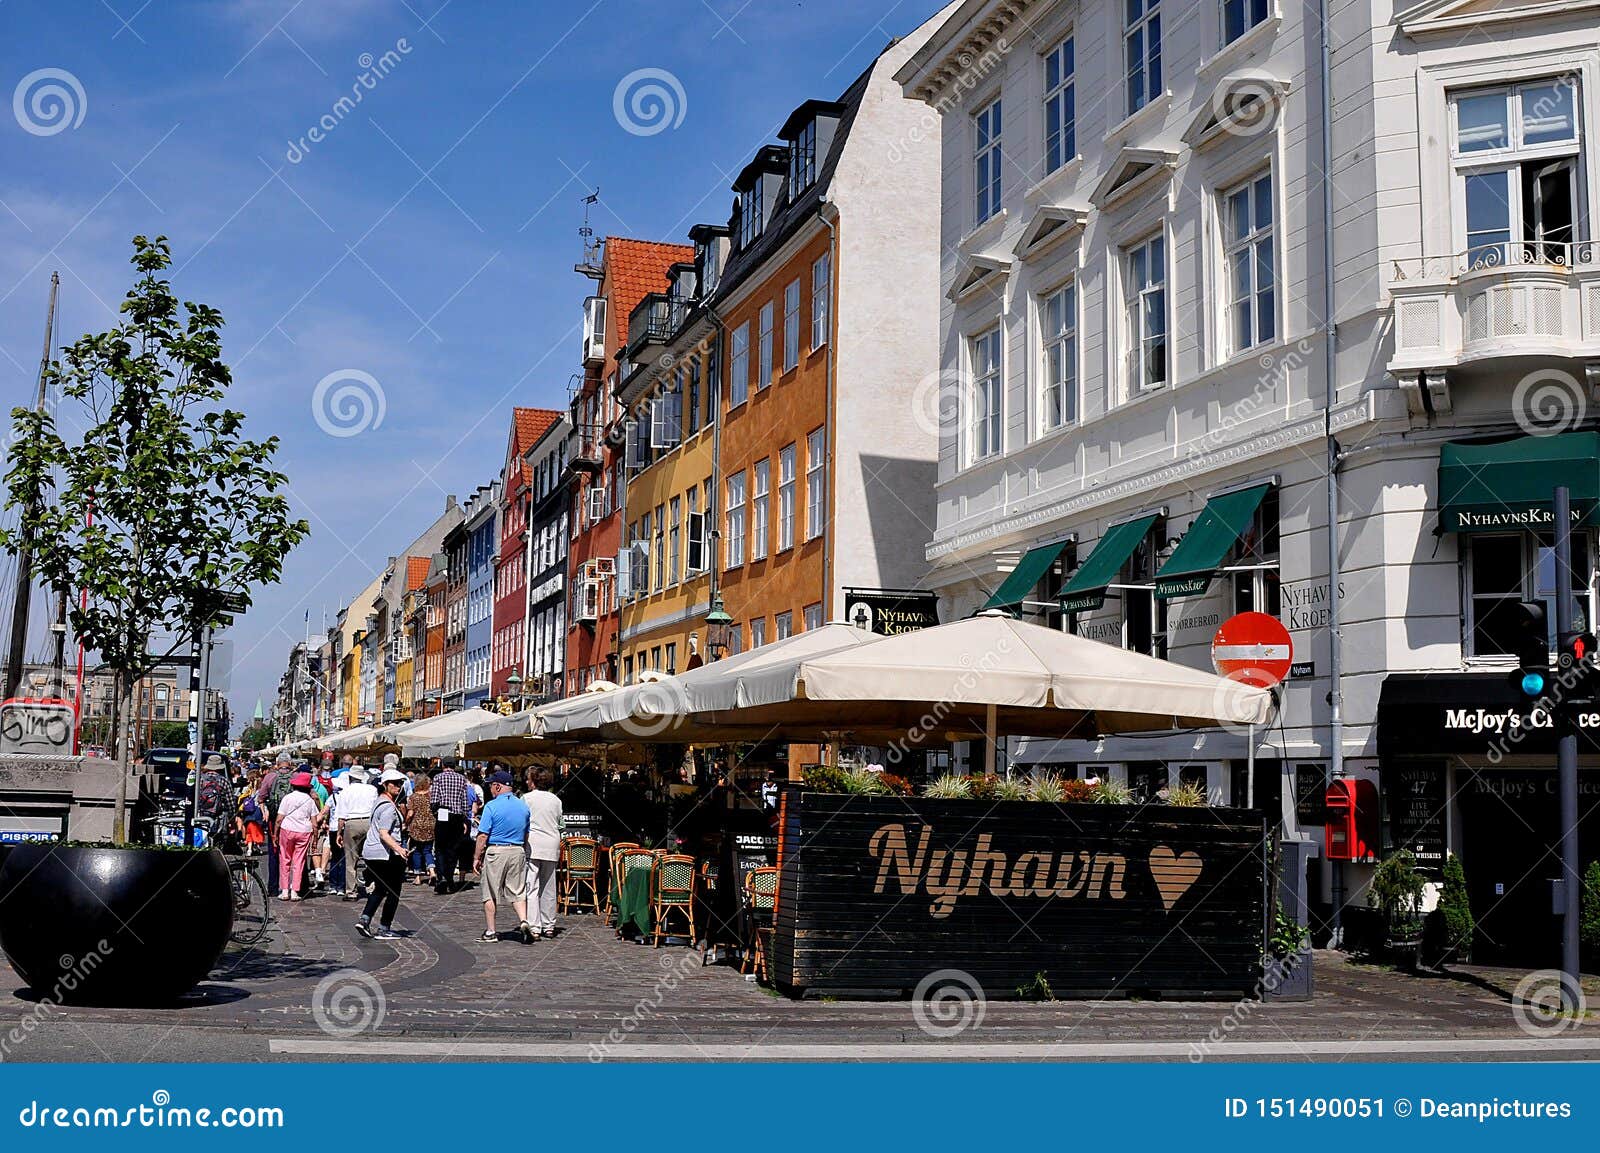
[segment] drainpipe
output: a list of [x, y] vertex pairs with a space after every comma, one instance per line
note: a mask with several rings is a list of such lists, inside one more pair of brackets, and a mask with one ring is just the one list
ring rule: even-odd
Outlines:
[[[721, 537], [716, 511], [722, 490], [721, 432], [725, 415], [721, 405], [723, 364], [726, 350], [725, 346], [726, 324], [712, 302], [716, 294], [715, 288], [704, 295], [702, 306], [715, 327], [712, 350], [717, 372], [714, 382], [707, 373], [705, 384], [710, 395], [713, 427], [711, 495], [703, 512], [705, 517], [703, 549], [709, 575], [707, 623], [702, 661], [709, 664], [714, 658], [711, 648], [710, 614], [717, 611], [720, 601], [720, 559], [718, 547]], [[718, 268], [719, 287], [723, 267]]]
[[[826, 492], [825, 514], [832, 504], [832, 498], [837, 491], [832, 433], [835, 407], [835, 374], [837, 298], [835, 287], [840, 280], [836, 222], [837, 210], [825, 189], [820, 195], [817, 216], [829, 228], [829, 285], [828, 342], [825, 360], [825, 401], [824, 416], [825, 485], [832, 491]], [[824, 623], [837, 619], [832, 565], [834, 554], [833, 526], [831, 515], [823, 533], [822, 556], [823, 583], [822, 598]]]
[[[1329, 779], [1344, 777], [1343, 731], [1341, 611], [1340, 599], [1341, 565], [1338, 530], [1340, 508], [1338, 470], [1342, 454], [1333, 432], [1333, 409], [1337, 399], [1335, 290], [1333, 222], [1331, 68], [1331, 53], [1327, 0], [1317, 0], [1320, 58], [1321, 134], [1321, 186], [1323, 237], [1323, 331], [1325, 367], [1324, 432], [1326, 449], [1329, 636]], [[1332, 861], [1332, 926], [1330, 946], [1342, 947], [1342, 908], [1345, 898], [1344, 863]]]

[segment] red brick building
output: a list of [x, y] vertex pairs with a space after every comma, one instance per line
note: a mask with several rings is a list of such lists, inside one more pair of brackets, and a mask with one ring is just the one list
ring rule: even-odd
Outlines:
[[583, 380], [570, 402], [571, 446], [566, 458], [570, 489], [572, 545], [569, 551], [566, 672], [566, 693], [572, 695], [597, 679], [619, 680], [617, 555], [620, 549], [625, 477], [623, 413], [614, 395], [628, 338], [628, 316], [647, 294], [667, 291], [671, 266], [694, 259], [691, 246], [609, 237], [594, 260], [578, 269], [597, 283], [595, 293], [585, 300], [582, 348]]
[[524, 456], [562, 416], [558, 410], [517, 407], [513, 411], [502, 475], [498, 553], [495, 561], [490, 696], [497, 699], [508, 695], [508, 679], [513, 671], [525, 678], [527, 591], [526, 538], [532, 471]]

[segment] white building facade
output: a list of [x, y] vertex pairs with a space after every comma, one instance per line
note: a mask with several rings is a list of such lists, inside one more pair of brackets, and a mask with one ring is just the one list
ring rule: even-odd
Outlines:
[[[1511, 716], [1509, 614], [1515, 601], [1553, 601], [1549, 488], [1568, 483], [1578, 512], [1575, 594], [1591, 622], [1595, 504], [1600, 492], [1588, 363], [1600, 361], [1600, 293], [1588, 221], [1600, 179], [1587, 127], [1596, 121], [1600, 37], [1592, 8], [1450, 2], [1333, 10], [1324, 83], [1318, 7], [1231, 0], [1164, 13], [1160, 1], [967, 0], [898, 75], [908, 92], [930, 105], [930, 147], [942, 148], [942, 306], [937, 528], [927, 553], [944, 620], [992, 607], [1201, 668], [1220, 621], [1244, 609], [1273, 614], [1290, 629], [1296, 667], [1273, 725], [1255, 734], [1255, 802], [1281, 815], [1287, 837], [1321, 842], [1323, 782], [1334, 771], [1375, 782], [1383, 799], [1383, 844], [1411, 846], [1427, 868], [1460, 853], [1487, 938], [1548, 935], [1540, 801], [1550, 757], [1540, 738], [1501, 748], [1480, 716]], [[1249, 733], [1219, 732], [1085, 742], [1014, 742], [1013, 762], [1123, 779], [1145, 795], [1182, 780], [1204, 783], [1214, 804], [1244, 803]], [[1501, 825], [1528, 828], [1511, 854], [1489, 848]], [[1325, 276], [1325, 192], [1332, 212], [1331, 276]], [[1313, 870], [1314, 897], [1330, 898], [1329, 870]], [[1585, 775], [1585, 808], [1600, 794], [1600, 776]], [[1329, 506], [1337, 508], [1336, 563], [1328, 541]]]

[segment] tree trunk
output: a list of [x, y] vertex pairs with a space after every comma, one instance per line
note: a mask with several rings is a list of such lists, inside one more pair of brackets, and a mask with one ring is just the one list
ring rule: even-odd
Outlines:
[[113, 841], [117, 844], [127, 843], [128, 786], [133, 760], [133, 695], [134, 681], [121, 670], [115, 673], [117, 727], [119, 740], [117, 754], [119, 777], [113, 828]]

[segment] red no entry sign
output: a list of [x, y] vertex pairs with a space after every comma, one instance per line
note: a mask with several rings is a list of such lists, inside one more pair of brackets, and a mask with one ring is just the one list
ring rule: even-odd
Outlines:
[[1261, 612], [1244, 612], [1231, 617], [1220, 626], [1213, 638], [1211, 649], [1214, 666], [1220, 675], [1257, 687], [1272, 688], [1289, 674], [1293, 654], [1290, 633], [1277, 618]]

